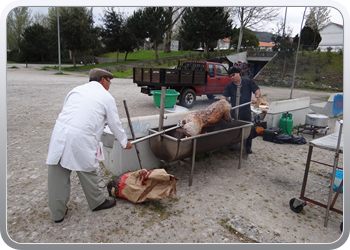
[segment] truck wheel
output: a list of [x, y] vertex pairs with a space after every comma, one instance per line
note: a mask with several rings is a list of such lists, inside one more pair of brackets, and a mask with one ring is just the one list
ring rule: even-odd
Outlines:
[[184, 107], [189, 108], [193, 107], [194, 104], [196, 100], [196, 96], [194, 91], [191, 89], [186, 89], [181, 93], [180, 100], [180, 105]]
[[215, 95], [214, 97], [214, 94], [207, 94], [207, 98], [211, 100], [214, 99]]

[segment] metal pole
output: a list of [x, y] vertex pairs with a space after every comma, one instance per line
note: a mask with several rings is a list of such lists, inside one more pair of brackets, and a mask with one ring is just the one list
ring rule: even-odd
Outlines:
[[243, 150], [244, 146], [243, 148], [243, 140], [244, 142], [243, 138], [243, 134], [244, 132], [242, 127], [241, 129], [241, 134], [240, 149], [240, 153], [239, 160], [238, 169], [242, 168], [241, 167], [242, 160]]
[[[127, 105], [125, 100], [123, 100], [123, 101], [125, 108], [128, 121], [131, 133], [132, 133], [133, 140], [135, 140], [135, 135], [132, 124], [128, 110]], [[139, 162], [141, 170], [142, 169], [143, 169], [140, 156], [139, 151], [137, 145], [135, 145], [135, 148]]]
[[60, 37], [59, 22], [59, 7], [57, 7], [57, 23], [58, 39], [58, 52], [59, 68], [59, 73], [61, 73], [61, 62], [60, 47]]
[[252, 101], [248, 102], [247, 102], [243, 104], [236, 106], [232, 107], [231, 110], [239, 108], [243, 106], [245, 106], [252, 103]]
[[[163, 130], [164, 114], [165, 99], [166, 91], [166, 87], [163, 87], [162, 85], [161, 90], [161, 94], [160, 109], [159, 122], [159, 126], [158, 130], [159, 132]], [[159, 136], [158, 139], [159, 142], [161, 142], [163, 138], [161, 137], [163, 136]]]
[[298, 44], [296, 54], [295, 64], [293, 76], [292, 83], [291, 91], [290, 95], [290, 99], [292, 99], [292, 93], [293, 91], [295, 78], [297, 65], [298, 55], [298, 53], [300, 45], [301, 35], [302, 27], [305, 15], [305, 14], [307, 7], [305, 7], [305, 8], [302, 21], [300, 30]]
[[335, 155], [334, 163], [333, 167], [333, 171], [331, 181], [327, 206], [327, 208], [325, 222], [324, 226], [327, 227], [329, 214], [332, 197], [332, 195], [336, 170], [338, 164], [340, 147], [342, 133], [342, 129], [343, 125], [342, 122], [340, 125], [338, 138], [337, 147]]
[[139, 139], [132, 141], [131, 144], [135, 144], [142, 141], [149, 139], [158, 135], [164, 134], [169, 131], [176, 129], [183, 126], [179, 125], [165, 130], [163, 130], [162, 131], [146, 136], [145, 136]]
[[192, 186], [192, 182], [194, 173], [195, 157], [196, 153], [196, 149], [197, 139], [194, 139], [193, 142], [192, 151], [192, 155], [191, 159], [192, 157], [191, 161], [192, 159], [191, 163], [192, 161], [191, 167], [191, 171], [190, 175], [189, 186]]
[[286, 20], [287, 14], [287, 6], [285, 10], [285, 15], [283, 27], [283, 32], [282, 37], [284, 37], [285, 31]]
[[[241, 85], [237, 85], [236, 98], [236, 105], [235, 105], [236, 107], [239, 106], [240, 99], [240, 95]], [[240, 109], [236, 109], [235, 112], [235, 120], [238, 120], [239, 110]]]

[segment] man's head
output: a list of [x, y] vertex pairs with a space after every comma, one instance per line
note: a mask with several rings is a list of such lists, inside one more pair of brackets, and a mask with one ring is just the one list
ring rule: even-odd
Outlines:
[[105, 70], [98, 68], [93, 68], [95, 69], [91, 69], [89, 73], [89, 77], [90, 81], [96, 81], [100, 83], [106, 90], [108, 90], [110, 86], [110, 80], [114, 78], [114, 75], [111, 73]]
[[230, 77], [233, 82], [238, 85], [240, 84], [240, 79], [241, 81], [240, 74], [240, 69], [235, 67], [231, 67], [228, 71]]

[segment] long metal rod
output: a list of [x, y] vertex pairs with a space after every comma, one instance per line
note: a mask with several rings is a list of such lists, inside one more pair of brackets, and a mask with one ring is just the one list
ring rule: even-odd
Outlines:
[[189, 186], [192, 186], [192, 184], [194, 172], [195, 159], [196, 151], [197, 139], [194, 139], [193, 141], [192, 154], [191, 161], [192, 159], [191, 171], [190, 175]]
[[303, 199], [305, 198], [305, 192], [307, 183], [308, 175], [310, 167], [311, 159], [313, 151], [313, 146], [311, 145], [309, 145], [308, 155], [307, 157], [307, 161], [304, 173], [304, 177], [302, 185], [301, 193], [300, 198]]
[[324, 226], [327, 227], [330, 208], [332, 199], [332, 195], [334, 183], [335, 178], [336, 170], [338, 164], [340, 147], [342, 133], [342, 129], [343, 125], [341, 122], [340, 126], [338, 138], [337, 147], [334, 160], [334, 163], [332, 176], [331, 183], [328, 200], [327, 207], [325, 222]]
[[132, 140], [131, 144], [135, 144], [142, 141], [149, 139], [158, 135], [160, 135], [172, 130], [176, 129], [181, 127], [181, 125], [176, 125], [178, 126], [175, 126], [171, 128], [165, 129], [167, 130], [163, 130], [159, 132], [157, 132], [155, 133], [141, 138], [133, 141]]
[[[132, 124], [129, 113], [126, 102], [127, 101], [123, 100], [125, 108], [128, 121], [131, 133], [132, 133], [133, 140], [135, 140], [135, 135]], [[141, 170], [142, 169], [143, 169], [140, 156], [139, 151], [137, 145], [135, 145], [135, 148], [137, 155]]]
[[239, 108], [243, 106], [244, 106], [248, 105], [252, 103], [252, 101], [236, 106], [232, 107], [231, 110]]
[[[164, 115], [165, 101], [166, 91], [166, 87], [161, 86], [161, 92], [160, 109], [159, 121], [159, 125], [158, 129], [160, 133], [163, 129]], [[163, 136], [159, 136], [158, 139], [159, 142], [161, 142], [163, 138], [161, 137]]]
[[298, 55], [300, 44], [301, 38], [301, 34], [304, 20], [306, 11], [307, 9], [307, 7], [305, 7], [305, 8], [301, 24], [300, 29], [298, 43], [296, 53], [296, 55], [294, 69], [292, 83], [290, 97], [291, 100], [292, 98], [292, 96], [294, 85], [296, 72], [298, 59]]
[[58, 41], [58, 52], [59, 68], [59, 73], [63, 73], [61, 71], [61, 60], [60, 45], [60, 36], [59, 21], [59, 7], [57, 7], [57, 25]]
[[241, 85], [238, 85], [237, 87], [236, 96], [236, 100], [235, 107], [233, 107], [237, 110], [235, 110], [235, 120], [238, 120], [239, 113], [239, 109], [237, 109], [236, 108], [237, 108], [241, 105], [239, 105], [240, 101], [240, 95]]
[[241, 128], [241, 134], [240, 149], [240, 153], [239, 160], [238, 169], [242, 168], [241, 167], [242, 162], [243, 148], [244, 148], [243, 143], [244, 142], [243, 137], [243, 128]]

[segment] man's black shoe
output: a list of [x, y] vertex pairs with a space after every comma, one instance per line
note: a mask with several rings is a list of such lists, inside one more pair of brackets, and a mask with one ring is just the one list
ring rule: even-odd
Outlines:
[[104, 199], [106, 200], [100, 205], [91, 211], [100, 211], [98, 210], [108, 209], [114, 206], [115, 206], [116, 202], [116, 200], [115, 199], [111, 200]]
[[65, 219], [63, 218], [67, 215], [68, 209], [67, 205], [66, 208], [67, 208], [64, 216], [62, 219], [54, 221], [56, 223], [60, 223]]
[[246, 154], [252, 154], [253, 152], [251, 148], [247, 148], [246, 152], [248, 153]]

